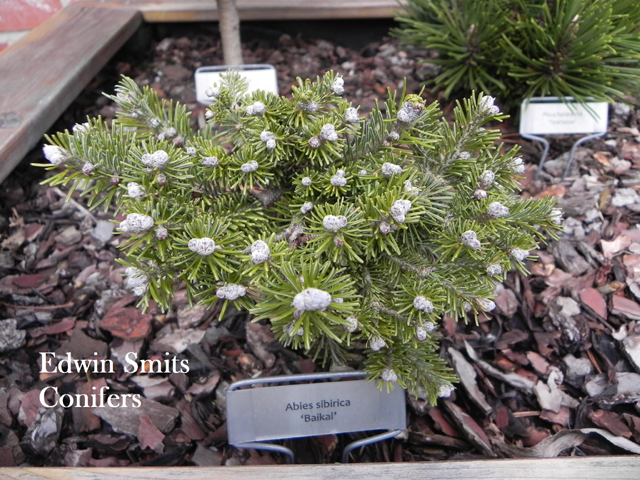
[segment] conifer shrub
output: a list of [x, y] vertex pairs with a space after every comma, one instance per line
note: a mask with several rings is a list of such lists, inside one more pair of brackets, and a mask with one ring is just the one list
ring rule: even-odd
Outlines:
[[640, 74], [640, 2], [632, 0], [488, 0], [480, 3], [474, 0], [407, 0], [402, 14], [396, 19], [402, 26], [393, 32], [405, 43], [416, 45], [437, 53], [437, 57], [429, 61], [439, 66], [439, 72], [430, 83], [447, 97], [453, 94], [467, 94], [474, 90], [497, 96], [501, 105], [511, 107], [532, 96], [572, 96], [581, 101], [591, 98], [600, 101], [612, 102], [629, 101], [624, 97], [640, 93], [640, 83], [636, 80]]
[[491, 96], [476, 95], [458, 105], [452, 125], [443, 118], [437, 104], [427, 105], [421, 96], [390, 91], [387, 101], [365, 118], [342, 96], [344, 79], [329, 72], [315, 82], [298, 80], [290, 99], [259, 91], [246, 95], [247, 83], [231, 71], [206, 93], [215, 101], [206, 111], [207, 127], [193, 133], [185, 107], [157, 97], [150, 88], [139, 89], [131, 79], [123, 78], [112, 97], [121, 110], [110, 127], [99, 117], [48, 138], [44, 151], [50, 169], [63, 169], [46, 180], [49, 184], [69, 186], [69, 194], [81, 186], [90, 206], [108, 208], [113, 201], [124, 218], [117, 229], [123, 234], [127, 284], [140, 299], [139, 307], [146, 308], [153, 299], [162, 309], [169, 309], [174, 291], [185, 288], [192, 302], [207, 305], [222, 302], [221, 319], [229, 303], [253, 313], [253, 321], [267, 321], [283, 346], [304, 349], [326, 365], [350, 362], [357, 353], [368, 373], [381, 387], [394, 381], [414, 392], [422, 391], [431, 401], [450, 392], [455, 378], [439, 354], [437, 326], [443, 314], [466, 321], [494, 309], [493, 288], [512, 268], [526, 273], [525, 263], [530, 251], [559, 227], [560, 215], [552, 199], [522, 200], [514, 194], [525, 167], [515, 148], [505, 153], [494, 146], [500, 132], [482, 126], [503, 119]]

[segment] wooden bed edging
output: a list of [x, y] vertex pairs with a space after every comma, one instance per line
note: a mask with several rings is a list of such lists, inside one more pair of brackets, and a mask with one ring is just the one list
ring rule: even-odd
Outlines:
[[4, 179], [29, 151], [89, 82], [142, 24], [142, 15], [135, 9], [113, 9], [71, 5], [47, 20], [0, 54], [0, 182]]
[[515, 480], [552, 480], [556, 479], [571, 480], [640, 480], [640, 457], [636, 456], [610, 457], [565, 457], [546, 459], [516, 459], [408, 463], [333, 464], [323, 465], [291, 465], [224, 467], [145, 467], [67, 468], [36, 467], [0, 469], [0, 477], [9, 480], [112, 480], [117, 477], [129, 480], [175, 480], [187, 478], [191, 480], [356, 480], [390, 479], [405, 480], [500, 480], [506, 479]]
[[[319, 1], [309, 0], [236, 0], [237, 9], [241, 20], [288, 20], [321, 19], [376, 18], [390, 18], [394, 16], [394, 11], [398, 9], [398, 0], [323, 0]], [[108, 6], [114, 8], [126, 7], [138, 9], [143, 15], [145, 22], [173, 22], [218, 21], [218, 14], [215, 0], [109, 0], [106, 4], [97, 0], [86, 0], [81, 4], [85, 5]]]

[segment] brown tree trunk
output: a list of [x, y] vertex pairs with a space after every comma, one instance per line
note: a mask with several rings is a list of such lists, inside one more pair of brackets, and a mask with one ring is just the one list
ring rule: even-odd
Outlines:
[[240, 35], [240, 23], [235, 0], [216, 0], [219, 14], [219, 23], [223, 50], [224, 62], [227, 65], [239, 65], [243, 63]]

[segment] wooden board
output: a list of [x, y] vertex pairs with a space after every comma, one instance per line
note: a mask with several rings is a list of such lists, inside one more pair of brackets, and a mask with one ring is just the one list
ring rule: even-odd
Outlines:
[[173, 480], [185, 478], [192, 480], [335, 480], [369, 480], [374, 479], [431, 480], [504, 480], [548, 480], [552, 479], [575, 480], [640, 480], [640, 457], [634, 456], [618, 457], [567, 457], [548, 459], [489, 460], [416, 463], [398, 463], [307, 465], [248, 466], [238, 467], [194, 467], [96, 468], [10, 468], [0, 469], [0, 477], [6, 480], [110, 480], [117, 478], [132, 480]]
[[[286, 20], [319, 19], [369, 18], [392, 18], [398, 7], [398, 0], [237, 0], [236, 3], [241, 20]], [[146, 22], [179, 22], [202, 21], [218, 21], [218, 14], [215, 0], [110, 0], [107, 4], [115, 8], [122, 7], [140, 9]], [[96, 0], [88, 0], [82, 4], [106, 6]]]
[[117, 9], [89, 8], [73, 4], [47, 20], [9, 48], [0, 53], [0, 182], [6, 177], [82, 90], [142, 23], [142, 16], [137, 10], [123, 8]]

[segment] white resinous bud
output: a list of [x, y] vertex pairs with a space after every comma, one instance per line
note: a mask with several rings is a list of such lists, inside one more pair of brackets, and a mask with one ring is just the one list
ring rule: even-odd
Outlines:
[[411, 102], [404, 102], [397, 114], [397, 120], [402, 123], [411, 124], [418, 120], [418, 119], [422, 114], [424, 107], [419, 104], [414, 104]]
[[90, 125], [88, 122], [81, 124], [76, 123], [72, 128], [73, 133], [76, 134], [85, 134], [89, 132], [90, 128]]
[[266, 143], [269, 139], [271, 139], [275, 138], [275, 135], [271, 132], [267, 130], [263, 130], [265, 131], [261, 132], [260, 137], [261, 141]]
[[301, 184], [306, 187], [310, 187], [312, 184], [313, 183], [311, 178], [309, 177], [303, 177], [301, 181]]
[[562, 223], [562, 212], [560, 209], [555, 208], [551, 210], [550, 219], [555, 225], [561, 225]]
[[91, 175], [95, 170], [95, 165], [88, 162], [85, 162], [83, 165], [82, 170], [83, 174], [89, 176], [87, 175]]
[[217, 100], [220, 95], [220, 89], [216, 87], [212, 86], [205, 90], [205, 95], [216, 100]]
[[295, 323], [290, 323], [285, 329], [285, 333], [290, 336], [294, 336], [295, 335], [300, 336], [304, 335], [304, 329], [301, 327], [294, 331], [295, 327]]
[[491, 170], [486, 170], [479, 176], [478, 183], [480, 187], [481, 188], [485, 190], [491, 187], [495, 180], [495, 173]]
[[423, 296], [419, 295], [414, 298], [413, 303], [413, 307], [418, 310], [422, 311], [426, 313], [431, 313], [434, 311], [434, 307], [433, 303]]
[[260, 101], [257, 101], [251, 105], [247, 106], [245, 111], [249, 115], [256, 116], [261, 115], [266, 111], [266, 107], [264, 103]]
[[412, 202], [408, 200], [401, 199], [394, 202], [394, 203], [390, 209], [390, 213], [393, 219], [398, 223], [402, 223], [406, 220], [406, 215], [412, 206]]
[[210, 110], [206, 110], [204, 115], [206, 120], [212, 120], [214, 117], [214, 112]]
[[487, 299], [478, 299], [477, 301], [482, 310], [486, 312], [490, 312], [494, 310], [496, 306], [495, 302], [491, 300]]
[[351, 333], [355, 332], [359, 327], [359, 323], [357, 317], [353, 316], [350, 316], [345, 319], [348, 323], [345, 327], [346, 330]]
[[477, 238], [476, 232], [471, 230], [464, 232], [461, 236], [461, 242], [468, 247], [474, 250], [477, 250], [481, 248], [481, 242]]
[[320, 137], [325, 140], [330, 142], [334, 142], [338, 140], [338, 135], [335, 129], [335, 125], [327, 123], [321, 128]]
[[301, 206], [300, 211], [303, 214], [305, 214], [311, 211], [312, 210], [314, 206], [313, 202], [306, 202]]
[[469, 152], [465, 151], [463, 152], [461, 152], [457, 155], [458, 159], [465, 160], [471, 159], [470, 158], [471, 156]]
[[344, 91], [344, 79], [341, 77], [336, 77], [333, 83], [331, 88], [333, 92], [337, 95], [343, 95]]
[[163, 173], [159, 173], [156, 178], [157, 183], [162, 186], [166, 184], [167, 178], [165, 174]]
[[341, 229], [346, 227], [348, 222], [347, 217], [342, 215], [338, 216], [330, 215], [326, 215], [323, 219], [323, 227], [327, 230], [331, 232], [336, 232]]
[[426, 339], [429, 333], [430, 333], [436, 330], [436, 325], [432, 322], [425, 322], [423, 325], [416, 327], [416, 332], [415, 337], [416, 335], [417, 340], [422, 341]]
[[388, 222], [384, 221], [382, 221], [381, 223], [380, 221], [379, 228], [380, 232], [384, 235], [388, 235], [391, 231], [391, 226]]
[[196, 155], [197, 151], [195, 147], [187, 147], [186, 149], [186, 153], [188, 156], [192, 156]]
[[53, 145], [47, 145], [43, 147], [43, 153], [46, 159], [55, 165], [64, 164], [70, 157], [70, 153], [65, 149], [61, 147]]
[[276, 140], [276, 136], [272, 132], [265, 130], [261, 133], [260, 137], [261, 141], [265, 143], [268, 151], [271, 151], [275, 149], [277, 144]]
[[163, 150], [159, 150], [151, 153], [144, 154], [141, 158], [141, 162], [145, 165], [152, 168], [162, 168], [166, 166], [169, 161], [169, 157], [167, 153]]
[[292, 306], [299, 311], [323, 311], [331, 304], [331, 296], [328, 292], [314, 288], [308, 288], [297, 294], [293, 299]]
[[378, 336], [375, 336], [370, 339], [369, 345], [372, 351], [378, 351], [385, 347], [386, 347], [386, 343], [382, 338]]
[[252, 244], [250, 248], [251, 256], [251, 260], [253, 264], [261, 264], [267, 261], [270, 257], [270, 251], [269, 247], [267, 243], [261, 240], [257, 240]]
[[155, 233], [155, 237], [159, 240], [165, 240], [168, 236], [168, 230], [163, 226], [158, 226], [156, 229]]
[[160, 120], [156, 118], [151, 118], [149, 122], [149, 124], [153, 129], [158, 128], [161, 124]]
[[427, 329], [422, 326], [417, 326], [415, 332], [415, 336], [418, 341], [423, 341], [427, 338], [428, 334]]
[[469, 303], [465, 301], [464, 303], [463, 301], [463, 310], [467, 313], [471, 312], [473, 309], [472, 305]]
[[392, 163], [386, 162], [382, 165], [381, 170], [381, 172], [384, 177], [389, 178], [395, 174], [400, 174], [403, 170], [401, 166]]
[[128, 267], [125, 271], [126, 276], [127, 274], [126, 285], [129, 288], [133, 288], [141, 286], [144, 286], [148, 284], [148, 278], [146, 274], [141, 270], [135, 267]]
[[481, 189], [477, 189], [474, 193], [474, 198], [478, 200], [485, 200], [487, 197], [488, 199], [488, 194], [485, 190]]
[[127, 275], [126, 284], [127, 287], [133, 290], [135, 295], [140, 296], [144, 295], [148, 288], [148, 276], [141, 270], [135, 267], [129, 267], [125, 269], [125, 274]]
[[510, 255], [514, 258], [519, 261], [524, 261], [529, 255], [529, 251], [527, 250], [522, 249], [518, 248], [513, 248], [509, 250]]
[[416, 195], [419, 193], [419, 188], [413, 186], [410, 180], [405, 180], [404, 182], [404, 186], [403, 191], [411, 194]]
[[127, 185], [127, 190], [128, 194], [132, 199], [136, 199], [144, 197], [145, 193], [145, 191], [143, 187], [139, 184], [135, 182], [129, 182]]
[[499, 202], [492, 202], [489, 206], [487, 211], [488, 215], [494, 218], [501, 218], [509, 215], [509, 208], [503, 205]]
[[213, 239], [206, 237], [201, 238], [194, 238], [188, 241], [188, 246], [189, 250], [202, 256], [207, 256], [212, 254], [216, 249], [216, 245]]
[[219, 163], [219, 162], [218, 158], [214, 156], [210, 156], [206, 157], [201, 158], [201, 165], [207, 167], [217, 167]]
[[400, 134], [396, 131], [391, 131], [388, 136], [388, 139], [391, 141], [398, 141], [400, 137]]
[[126, 219], [120, 223], [119, 227], [121, 231], [129, 233], [139, 233], [147, 231], [151, 229], [154, 225], [154, 221], [152, 217], [142, 214], [132, 213], [127, 215]]
[[525, 171], [525, 166], [522, 158], [520, 157], [515, 157], [512, 164], [512, 170], [517, 174], [523, 174]]
[[252, 173], [258, 170], [259, 166], [258, 162], [254, 160], [241, 164], [240, 168], [243, 173]]
[[335, 187], [342, 187], [346, 186], [347, 182], [347, 180], [345, 177], [345, 172], [342, 170], [338, 170], [335, 175], [332, 176], [330, 180], [330, 184]]
[[497, 276], [502, 274], [503, 270], [501, 266], [497, 264], [493, 264], [488, 266], [486, 270], [488, 275], [493, 276]]
[[164, 133], [167, 138], [172, 138], [177, 134], [177, 130], [175, 128], [171, 127], [164, 129]]
[[487, 111], [493, 115], [499, 113], [499, 108], [494, 105], [495, 99], [491, 96], [484, 96], [480, 101], [478, 105], [481, 111]]
[[232, 301], [244, 296], [245, 296], [246, 292], [246, 288], [244, 286], [236, 284], [228, 284], [222, 287], [221, 287], [216, 290], [216, 296], [223, 300], [227, 300]]
[[315, 136], [309, 139], [308, 144], [309, 147], [315, 149], [320, 147], [322, 143], [319, 137]]
[[317, 112], [319, 107], [318, 103], [312, 100], [308, 102], [300, 102], [298, 103], [298, 107], [302, 110], [312, 113], [313, 113]]
[[437, 396], [441, 398], [449, 398], [455, 389], [452, 384], [442, 384], [444, 385], [440, 385], [438, 391]]
[[381, 377], [384, 381], [391, 382], [396, 382], [398, 378], [397, 375], [393, 369], [389, 367], [386, 367], [381, 373]]
[[350, 124], [354, 124], [358, 122], [359, 118], [357, 109], [353, 107], [350, 107], [346, 109], [346, 110], [343, 117], [345, 121], [346, 122]]

